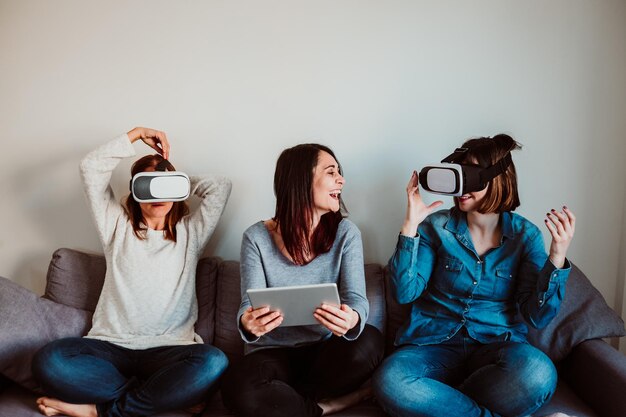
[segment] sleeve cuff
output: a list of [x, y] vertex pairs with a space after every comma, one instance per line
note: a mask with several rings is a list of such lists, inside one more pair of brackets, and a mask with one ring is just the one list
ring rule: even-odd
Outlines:
[[397, 249], [404, 250], [411, 252], [417, 247], [419, 243], [420, 237], [419, 232], [415, 237], [411, 237], [399, 234], [397, 245]]
[[344, 336], [343, 334], [343, 338], [349, 341], [353, 341], [357, 339], [360, 335], [364, 328], [366, 323], [362, 318], [367, 316], [363, 314], [363, 312], [358, 309], [355, 309], [355, 310], [359, 316], [359, 321], [357, 325], [353, 328], [348, 331]]
[[549, 282], [555, 282], [562, 283], [566, 282], [568, 278], [571, 271], [571, 265], [570, 260], [566, 258], [563, 268], [558, 269], [552, 263], [548, 257], [546, 264], [546, 269], [550, 270], [550, 275]]

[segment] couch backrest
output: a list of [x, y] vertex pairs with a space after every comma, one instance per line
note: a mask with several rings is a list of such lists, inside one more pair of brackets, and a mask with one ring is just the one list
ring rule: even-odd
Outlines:
[[[567, 283], [565, 299], [557, 316], [543, 331], [531, 330], [528, 341], [543, 350], [555, 361], [562, 359], [579, 343], [587, 339], [624, 336], [625, 332], [623, 321], [606, 303], [601, 295], [578, 268], [574, 266]], [[213, 344], [224, 351], [232, 360], [243, 354], [243, 344], [236, 326], [236, 316], [240, 301], [239, 261], [222, 261], [218, 258], [210, 257], [201, 259], [198, 265], [196, 286], [199, 308], [196, 330], [205, 342]], [[70, 249], [59, 249], [53, 255], [47, 275], [47, 284], [44, 297], [56, 302], [84, 310], [94, 311], [103, 283], [106, 266], [103, 255], [94, 255]], [[409, 312], [409, 306], [398, 304], [389, 290], [389, 273], [377, 264], [367, 264], [365, 268], [367, 294], [370, 304], [368, 323], [380, 329], [385, 334], [387, 353], [392, 350], [396, 331], [405, 320]]]
[[[197, 267], [196, 284], [199, 311], [196, 331], [206, 343], [211, 343], [226, 353], [232, 361], [243, 355], [243, 344], [236, 325], [236, 317], [240, 302], [240, 282], [239, 261], [223, 261], [215, 257], [208, 257], [200, 260]], [[89, 254], [75, 250], [62, 248], [54, 252], [48, 271], [46, 288], [44, 297], [61, 304], [93, 312], [96, 306], [103, 285], [106, 268], [105, 258], [101, 255]], [[370, 303], [370, 313], [367, 322], [385, 333], [386, 321], [385, 292], [382, 268], [377, 264], [367, 264], [365, 268], [367, 297]]]
[[[239, 262], [231, 261], [225, 261], [220, 264], [217, 280], [217, 290], [214, 345], [227, 354], [231, 362], [243, 355], [244, 344], [239, 334], [236, 318], [239, 307], [241, 294], [240, 289], [240, 279]], [[380, 265], [374, 264], [365, 265], [366, 287], [367, 295], [370, 305], [370, 312], [367, 322], [378, 328], [381, 332], [385, 332], [386, 313], [384, 295], [383, 273]]]

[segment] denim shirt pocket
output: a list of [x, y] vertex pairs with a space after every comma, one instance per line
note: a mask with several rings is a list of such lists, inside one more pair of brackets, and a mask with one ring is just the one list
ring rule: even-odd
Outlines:
[[435, 287], [441, 291], [448, 293], [449, 292], [454, 292], [455, 286], [458, 286], [459, 278], [463, 269], [463, 264], [459, 259], [452, 257], [444, 257], [439, 259], [436, 272], [431, 279]]
[[493, 289], [493, 295], [495, 300], [505, 300], [509, 299], [513, 296], [515, 288], [513, 274], [509, 268], [498, 268], [495, 272], [495, 277]]

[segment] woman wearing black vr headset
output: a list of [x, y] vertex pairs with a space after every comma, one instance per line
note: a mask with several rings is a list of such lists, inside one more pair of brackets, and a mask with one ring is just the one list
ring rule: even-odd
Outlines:
[[[134, 189], [123, 205], [116, 200], [109, 182], [114, 169], [122, 159], [136, 155], [132, 143], [141, 140], [158, 153], [138, 159], [131, 169], [134, 178], [139, 173], [175, 169], [167, 160], [170, 147], [165, 133], [148, 128], [136, 128], [89, 153], [81, 162], [80, 168], [86, 194], [104, 251], [107, 267], [104, 284], [92, 321], [92, 327], [86, 337], [61, 339], [49, 344], [37, 353], [33, 363], [33, 371], [47, 396], [36, 401], [41, 412], [48, 416], [60, 414], [77, 417], [106, 416], [147, 416], [166, 411], [197, 406], [203, 402], [227, 366], [226, 356], [215, 347], [204, 344], [194, 329], [198, 311], [195, 289], [196, 265], [228, 201], [231, 185], [228, 179], [219, 176], [191, 177], [191, 191], [202, 200], [199, 207], [190, 216], [187, 204], [178, 197], [174, 203], [166, 196], [139, 203]], [[175, 195], [186, 197], [190, 187], [186, 184], [187, 189]]]
[[493, 177], [482, 190], [479, 185], [461, 191], [452, 209], [429, 213], [442, 204], [440, 200], [428, 206], [421, 200], [417, 172], [413, 173], [407, 188], [408, 203], [406, 215], [394, 254], [389, 262], [393, 294], [400, 304], [411, 304], [410, 318], [399, 330], [396, 337], [397, 350], [387, 358], [375, 373], [374, 390], [385, 411], [394, 416], [477, 416], [526, 416], [531, 414], [551, 397], [556, 387], [557, 373], [549, 358], [526, 342], [527, 323], [536, 328], [545, 327], [559, 310], [570, 268], [566, 253], [574, 234], [575, 216], [569, 209], [553, 210], [546, 215], [545, 224], [552, 237], [548, 256], [545, 250], [541, 231], [535, 225], [512, 211], [519, 206], [515, 166], [509, 157], [511, 151], [521, 147], [510, 136], [501, 134], [491, 138], [471, 139], [464, 143], [454, 161], [478, 174], [488, 173]]

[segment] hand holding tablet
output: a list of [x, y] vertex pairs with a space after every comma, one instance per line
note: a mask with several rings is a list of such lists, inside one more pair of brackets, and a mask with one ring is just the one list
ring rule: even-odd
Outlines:
[[[270, 321], [275, 319], [281, 316], [283, 321], [279, 324], [284, 327], [291, 326], [314, 325], [321, 323], [314, 316], [315, 311], [323, 304], [334, 306], [339, 310], [341, 304], [336, 284], [331, 283], [329, 284], [320, 284], [296, 286], [276, 287], [256, 289], [248, 289], [247, 292], [253, 308], [252, 312], [260, 312], [259, 317], [269, 312], [278, 313]], [[267, 311], [261, 313], [260, 307], [268, 307]]]

